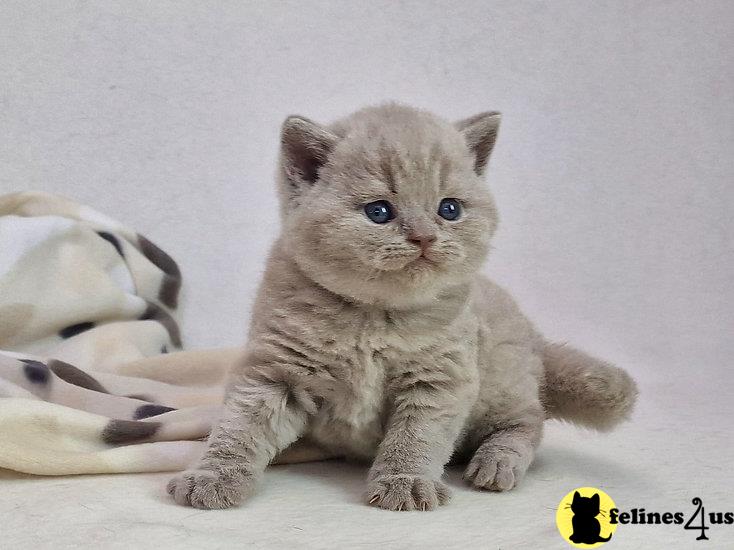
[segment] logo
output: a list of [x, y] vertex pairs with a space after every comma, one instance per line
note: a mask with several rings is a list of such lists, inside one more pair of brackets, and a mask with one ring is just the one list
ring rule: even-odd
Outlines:
[[606, 493], [593, 487], [583, 487], [571, 491], [560, 501], [556, 513], [556, 524], [561, 535], [570, 545], [580, 548], [596, 548], [611, 540], [619, 524], [627, 526], [669, 525], [695, 532], [695, 541], [710, 541], [708, 531], [721, 526], [734, 526], [734, 512], [708, 511], [700, 497], [692, 498], [691, 503], [694, 508], [687, 513], [682, 511], [651, 511], [644, 508], [634, 508], [626, 510], [620, 510]]
[[570, 492], [560, 501], [556, 514], [556, 524], [561, 535], [570, 545], [581, 548], [595, 548], [604, 544], [610, 540], [618, 524], [610, 522], [610, 512], [617, 509], [615, 503], [607, 494], [600, 490], [592, 487], [581, 487]]

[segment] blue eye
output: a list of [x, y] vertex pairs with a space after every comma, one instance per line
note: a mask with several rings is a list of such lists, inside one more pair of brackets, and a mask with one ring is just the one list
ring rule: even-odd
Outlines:
[[393, 209], [390, 203], [386, 201], [381, 200], [366, 204], [364, 208], [365, 213], [369, 219], [378, 224], [383, 224], [395, 218]]
[[461, 206], [458, 200], [453, 198], [447, 198], [442, 200], [439, 206], [438, 213], [444, 219], [452, 221], [458, 219], [461, 214]]

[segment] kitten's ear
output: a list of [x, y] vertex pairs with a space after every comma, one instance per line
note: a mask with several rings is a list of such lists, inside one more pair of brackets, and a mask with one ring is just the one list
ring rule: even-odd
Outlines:
[[581, 497], [580, 493], [577, 491], [575, 491], [573, 498], [573, 502], [576, 503]]
[[469, 148], [472, 152], [475, 158], [474, 170], [479, 175], [483, 174], [497, 137], [501, 116], [500, 112], [493, 111], [481, 113], [455, 123], [456, 128], [463, 134]]
[[337, 136], [324, 127], [304, 117], [298, 116], [290, 116], [283, 122], [281, 134], [281, 162], [288, 182], [293, 188], [291, 192], [298, 194], [300, 187], [304, 184], [313, 184], [318, 178], [318, 171], [326, 161], [329, 153], [337, 141]]
[[598, 506], [600, 502], [600, 497], [598, 493], [596, 493], [591, 497], [592, 503], [593, 505]]

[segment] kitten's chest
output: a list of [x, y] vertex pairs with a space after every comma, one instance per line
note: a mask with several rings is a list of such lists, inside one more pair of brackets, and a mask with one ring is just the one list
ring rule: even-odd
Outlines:
[[341, 346], [335, 352], [334, 359], [327, 367], [339, 382], [339, 388], [326, 398], [320, 411], [313, 420], [311, 428], [311, 437], [323, 445], [356, 458], [368, 459], [373, 457], [383, 437], [391, 402], [393, 398], [391, 380], [401, 372], [406, 362], [417, 357], [427, 356], [426, 348], [439, 346], [445, 335], [436, 331], [431, 331], [409, 319], [395, 319], [381, 313], [363, 315], [339, 326]]
[[327, 399], [312, 425], [312, 438], [328, 446], [348, 454], [353, 457], [367, 459], [373, 457], [384, 434], [384, 428], [390, 401], [389, 386], [392, 366], [390, 356], [400, 351], [393, 346], [389, 346], [383, 334], [366, 331], [353, 335], [352, 343], [348, 348], [341, 350], [342, 356], [337, 367], [342, 388]]

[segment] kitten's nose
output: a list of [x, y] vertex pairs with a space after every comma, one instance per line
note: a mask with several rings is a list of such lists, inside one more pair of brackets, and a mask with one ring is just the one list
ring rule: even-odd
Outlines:
[[420, 246], [421, 250], [424, 252], [429, 248], [432, 243], [436, 241], [436, 236], [433, 234], [416, 233], [412, 233], [407, 236], [407, 240], [412, 243]]

